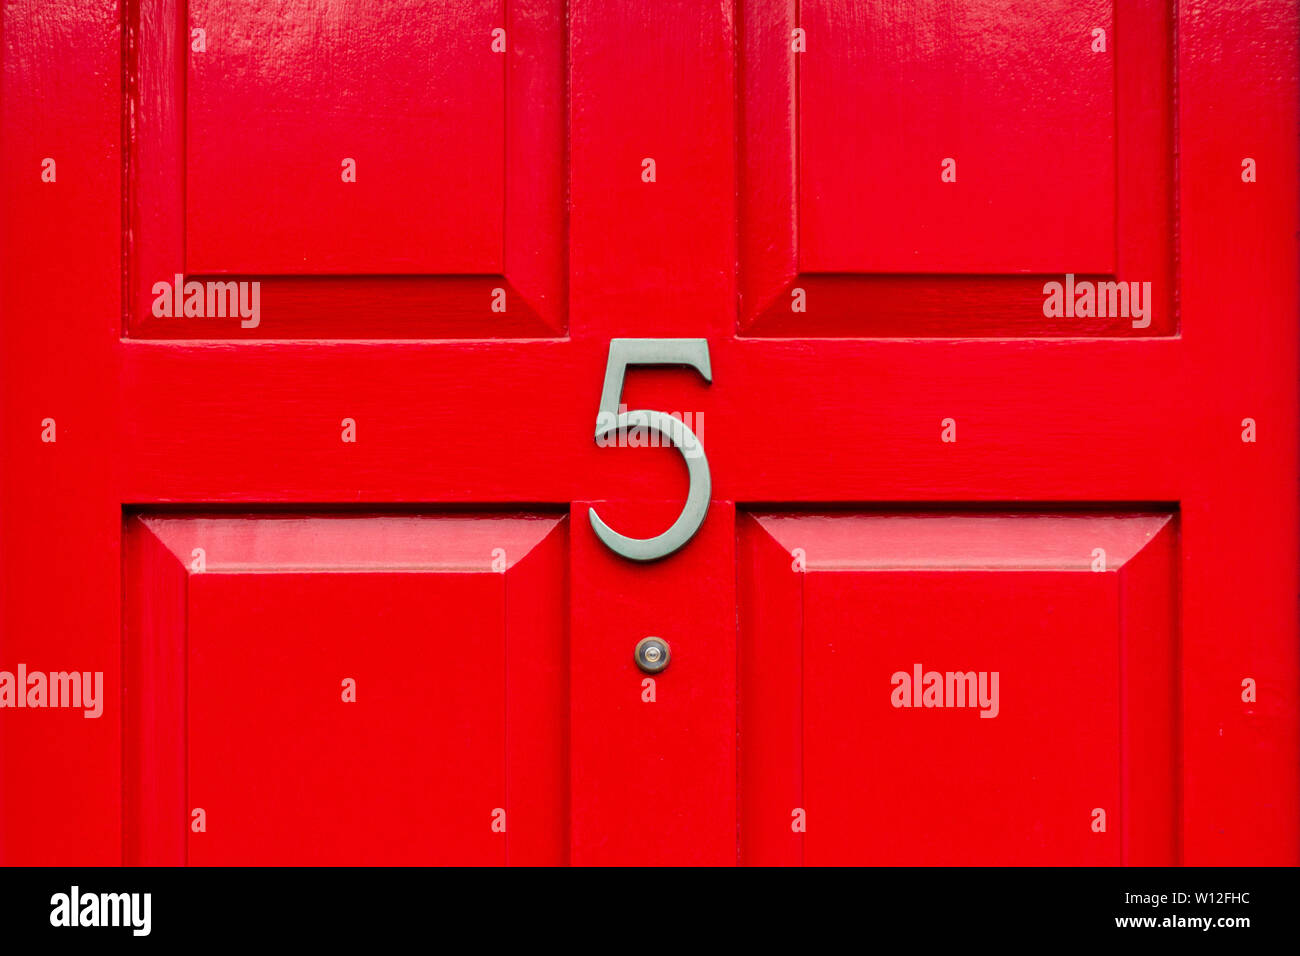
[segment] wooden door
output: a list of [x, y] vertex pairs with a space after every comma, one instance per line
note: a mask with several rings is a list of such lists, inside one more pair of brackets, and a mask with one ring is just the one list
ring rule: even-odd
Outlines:
[[[864, 3], [407, 0], [379, 3], [111, 0], [53, 5], [33, 0], [5, 7], [3, 88], [3, 478], [0, 523], [0, 859], [7, 863], [1295, 863], [1300, 856], [1297, 709], [1297, 12], [1294, 3]], [[610, 402], [684, 420], [694, 447], [643, 447], [654, 428], [592, 434]], [[651, 539], [705, 503], [683, 546], [652, 561], [630, 560], [599, 537], [592, 515], [622, 536]], [[671, 649], [667, 668], [640, 670], [633, 648], [652, 635]], [[98, 715], [71, 696], [71, 673], [102, 682]]]

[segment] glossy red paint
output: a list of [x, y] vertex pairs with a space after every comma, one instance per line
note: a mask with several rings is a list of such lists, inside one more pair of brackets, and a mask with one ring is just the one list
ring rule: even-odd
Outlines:
[[[567, 855], [562, 711], [566, 696], [564, 632], [565, 550], [561, 519], [499, 515], [421, 516], [417, 515], [132, 517], [127, 523], [126, 614], [124, 679], [126, 752], [126, 861], [151, 864], [324, 863], [563, 863]], [[493, 813], [507, 826], [493, 829]]]
[[[1172, 5], [1153, 0], [1106, 3], [965, 4], [915, 3], [907, 16], [874, 14], [869, 4], [853, 2], [778, 3], [745, 2], [741, 78], [740, 276], [743, 330], [751, 335], [938, 337], [1172, 335], [1178, 332], [1175, 272], [1174, 17]], [[1051, 318], [1042, 313], [1044, 277], [1068, 272], [1127, 281], [1151, 281], [1156, 298], [1149, 326], [1136, 330], [1125, 317]], [[790, 309], [794, 288], [807, 294], [806, 313]], [[798, 28], [810, 53], [794, 54], [790, 38]], [[1104, 31], [1106, 51], [1099, 51], [1094, 29]], [[944, 178], [946, 160], [953, 160], [951, 183]]]
[[[1085, 5], [1108, 36], [1107, 54], [1090, 51], [1091, 26], [1050, 4], [1026, 18], [998, 0], [967, 3], [951, 31], [923, 4], [912, 32], [858, 3], [518, 2], [440, 6], [415, 44], [360, 66], [344, 50], [390, 50], [388, 5], [341, 27], [303, 0], [278, 17], [213, 2], [41, 0], [4, 8], [0, 525], [0, 668], [103, 670], [108, 696], [101, 720], [65, 710], [0, 710], [0, 859], [7, 864], [314, 860], [635, 863], [967, 861], [1265, 863], [1300, 862], [1297, 610], [1297, 12], [1294, 2]], [[624, 390], [628, 406], [702, 413], [715, 501], [696, 539], [659, 565], [630, 565], [603, 549], [586, 522], [591, 502], [616, 529], [647, 535], [667, 525], [687, 489], [675, 451], [596, 448], [592, 436], [608, 345], [613, 336], [707, 337], [714, 381], [676, 370], [637, 371]], [[1155, 289], [1152, 325], [1043, 316], [1043, 273], [1109, 271]], [[891, 673], [914, 664], [1002, 673], [1000, 715], [890, 707]], [[263, 282], [262, 321], [153, 318], [150, 289], [175, 274]], [[650, 633], [674, 649], [650, 704], [631, 649]], [[431, 124], [405, 129], [363, 101], [398, 90]], [[357, 704], [336, 702], [344, 661], [362, 675]], [[1032, 234], [1052, 209], [1099, 218]], [[974, 70], [961, 98], [945, 99], [960, 63]], [[942, 186], [968, 208], [995, 212], [953, 220]], [[210, 806], [206, 832], [187, 829], [200, 795]], [[940, 182], [940, 160], [959, 151], [956, 184]], [[357, 184], [338, 178], [343, 156], [359, 158]], [[417, 700], [450, 667], [461, 681]], [[447, 43], [470, 52], [455, 61], [426, 54]], [[792, 288], [806, 289], [807, 313], [790, 312]], [[957, 781], [940, 768], [979, 757]], [[871, 49], [895, 64], [854, 66]], [[208, 52], [188, 48], [201, 18]], [[1118, 559], [1094, 573], [1094, 547]]]
[[[752, 635], [760, 653], [743, 675], [741, 758], [749, 799], [742, 821], [742, 861], [755, 864], [793, 862], [841, 865], [867, 859], [889, 864], [1101, 865], [1177, 863], [1175, 734], [1176, 520], [1169, 514], [844, 513], [748, 516], [747, 592], [756, 597], [797, 580], [798, 592], [783, 596], [790, 619], [775, 627], [766, 620], [767, 600], [741, 602], [741, 634]], [[792, 845], [790, 821], [777, 811], [781, 803], [804, 809], [808, 828], [802, 854]], [[929, 700], [923, 694], [930, 672], [943, 675], [942, 693]], [[1101, 810], [1107, 819], [1104, 831], [1076, 824]]]
[[[1106, 0], [1054, 1], [1029, 5], [918, 3], [905, 17], [874, 14], [865, 3], [808, 3], [799, 7], [798, 26], [805, 31], [808, 52], [797, 60], [798, 260], [800, 273], [1110, 273], [1115, 265], [1116, 66], [1112, 50], [1094, 51], [1093, 28], [1114, 35], [1112, 4]], [[891, 230], [862, 228], [898, 195], [908, 197], [909, 215], [893, 217]]]
[[[278, 319], [258, 327], [253, 337], [280, 339], [425, 339], [563, 335], [565, 328], [565, 53], [560, 0], [499, 4], [394, 3], [360, 8], [314, 5], [252, 8], [225, 0], [125, 0], [124, 23], [129, 188], [125, 212], [129, 241], [126, 334], [149, 339], [217, 339], [250, 337], [237, 323], [153, 315], [153, 283], [176, 275], [261, 281], [263, 312]], [[504, 29], [514, 38], [509, 53], [493, 50], [493, 29]], [[355, 160], [355, 180], [345, 183], [343, 160]], [[491, 309], [498, 288], [504, 291], [504, 312]]]

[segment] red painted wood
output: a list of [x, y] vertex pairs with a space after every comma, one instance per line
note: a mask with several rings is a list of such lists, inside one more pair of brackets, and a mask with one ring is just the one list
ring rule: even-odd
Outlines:
[[[0, 669], [12, 671], [21, 661], [33, 669], [103, 671], [106, 698], [101, 718], [85, 719], [77, 711], [0, 710], [0, 860], [6, 864], [113, 863], [120, 861], [122, 837], [120, 491], [114, 438], [119, 432], [118, 316], [121, 310], [121, 89], [119, 16], [112, 3], [34, 2], [3, 7], [4, 69], [0, 90], [0, 264], [0, 640]], [[58, 184], [41, 183], [41, 160], [56, 158]], [[44, 418], [56, 419], [56, 443], [40, 441]]]
[[[812, 55], [798, 54], [799, 266], [806, 272], [1003, 273], [1110, 273], [1115, 263], [1115, 73], [1113, 52], [1091, 52], [1093, 28], [1114, 35], [1111, 2], [1088, 0], [1082, 3], [1050, 2], [1024, 8], [920, 2], [903, 17], [872, 16], [867, 4], [804, 2], [797, 19]], [[951, 158], [953, 182], [943, 182], [941, 163]], [[861, 228], [867, 221], [890, 222], [890, 230]]]
[[[186, 88], [186, 266], [199, 273], [498, 273], [502, 271], [504, 154], [504, 55], [491, 50], [491, 30], [503, 25], [497, 0], [467, 0], [450, 5], [426, 2], [362, 8], [249, 9], [229, 0], [192, 0], [187, 5], [189, 31], [205, 30], [204, 53], [189, 49]], [[344, 159], [352, 160], [356, 179], [345, 180]]]
[[[743, 796], [742, 841], [760, 861], [789, 832], [795, 808], [806, 810], [805, 862], [829, 864], [870, 861], [891, 864], [1170, 864], [1178, 859], [1170, 810], [1176, 801], [1174, 707], [1176, 633], [1173, 519], [1170, 515], [911, 514], [758, 516], [751, 527], [754, 562], [743, 570], [758, 591], [791, 590], [784, 644], [802, 659], [798, 665], [753, 671], [756, 685], [742, 684], [742, 699], [756, 694], [763, 719], [741, 726], [742, 766], [798, 753], [798, 801], [778, 806], [762, 773], [741, 780], [757, 792]], [[941, 707], [895, 707], [893, 675], [918, 666], [926, 672], [999, 674], [997, 696], [970, 708], [964, 692]], [[760, 657], [772, 647], [772, 626], [759, 613], [742, 618], [742, 656]], [[1094, 573], [1094, 548], [1104, 548], [1107, 571]], [[1093, 811], [1106, 812], [1106, 831], [1092, 831]], [[801, 740], [792, 741], [786, 728], [796, 719]], [[1141, 558], [1145, 565], [1136, 579], [1129, 568]]]
[[554, 865], [567, 862], [570, 854], [569, 759], [568, 706], [569, 702], [568, 581], [568, 523], [561, 521], [535, 546], [504, 555], [509, 565], [505, 575], [506, 654], [505, 671], [506, 860], [511, 865]]
[[[1294, 866], [1299, 851], [1300, 766], [1288, 758], [1300, 748], [1296, 716], [1300, 684], [1296, 663], [1297, 497], [1297, 315], [1300, 309], [1296, 262], [1298, 187], [1294, 170], [1300, 167], [1295, 131], [1300, 122], [1297, 73], [1298, 17], [1294, 5], [1233, 6], [1197, 3], [1181, 11], [1179, 28], [1180, 207], [1183, 343], [1189, 368], [1202, 370], [1195, 383], [1196, 407], [1182, 412], [1193, 423], [1176, 461], [1188, 472], [1183, 507], [1182, 700], [1185, 862], [1196, 865], [1250, 861]], [[1225, 428], [1239, 436], [1244, 409], [1262, 408], [1276, 431], [1269, 440], [1218, 447], [1213, 435]], [[1240, 180], [1245, 155], [1282, 173], [1249, 185]], [[1242, 680], [1255, 679], [1262, 690], [1254, 704], [1242, 702]]]
[[801, 865], [804, 860], [804, 835], [794, 827], [797, 811], [806, 809], [803, 784], [803, 589], [806, 575], [797, 572], [797, 558], [778, 544], [750, 513], [738, 515], [739, 743], [740, 862], [745, 865]]
[[[1119, 863], [1120, 739], [1115, 584], [1080, 575], [1035, 573], [998, 581], [979, 571], [907, 571], [865, 575], [813, 573], [806, 584], [805, 635], [805, 783], [809, 817], [806, 862], [825, 865], [865, 860], [887, 864], [1112, 865]], [[913, 672], [918, 663], [925, 671], [999, 673], [1001, 709], [990, 721], [973, 709], [892, 709], [890, 674]], [[1095, 807], [1109, 816], [1107, 833], [1090, 832]]]
[[142, 520], [127, 520], [124, 532], [124, 589], [122, 664], [123, 737], [130, 742], [122, 754], [122, 859], [125, 864], [179, 865], [185, 863], [189, 813], [185, 783], [187, 746], [186, 707], [187, 694], [188, 556], [174, 553]]
[[[343, 583], [328, 574], [273, 573], [250, 582], [245, 575], [206, 574], [191, 582], [187, 706], [189, 803], [206, 811], [206, 832], [188, 834], [188, 861], [195, 864], [504, 863], [505, 841], [491, 830], [492, 812], [505, 804], [503, 587], [499, 576], [448, 572], [429, 582], [424, 575], [351, 573]], [[346, 676], [357, 681], [357, 705], [341, 703], [341, 682]], [[247, 694], [248, 704], [236, 705], [231, 694]]]
[[[731, 4], [708, 6], [686, 0], [606, 3], [570, 0], [570, 165], [571, 335], [603, 343], [615, 335], [728, 337], [734, 333], [736, 237], [735, 214], [735, 22]], [[656, 182], [642, 182], [643, 160], [655, 160]]]
[[[505, 863], [515, 842], [514, 862], [554, 864], [565, 860], [563, 545], [557, 519], [482, 516], [429, 518], [414, 516], [133, 518], [134, 554], [124, 582], [128, 600], [128, 739], [149, 743], [128, 760], [128, 863]], [[205, 811], [205, 830], [192, 830], [194, 809]], [[344, 701], [343, 680], [354, 680], [355, 700]], [[195, 548], [203, 549], [204, 571], [193, 566]], [[165, 556], [171, 559], [166, 577], [158, 573]]]
[[[791, 837], [788, 803], [826, 801], [872, 782], [826, 762], [866, 763], [849, 736], [802, 737], [818, 714], [794, 709], [796, 687], [830, 674], [847, 709], [856, 675], [825, 668], [835, 617], [806, 645], [803, 589], [840, 571], [764, 583], [791, 562], [752, 515], [843, 515], [1058, 511], [1110, 523], [1134, 512], [1175, 516], [1104, 588], [1075, 593], [1073, 636], [1104, 607], [1125, 607], [1123, 654], [1090, 657], [1090, 680], [1118, 669], [1139, 701], [1102, 694], [1109, 726], [1068, 728], [1125, 806], [1120, 820], [1174, 819], [1176, 833], [1123, 823], [1106, 860], [1294, 864], [1300, 857], [1297, 481], [1297, 10], [1292, 3], [1117, 3], [1108, 36], [1115, 100], [1097, 135], [1114, 143], [1114, 185], [1063, 155], [1021, 171], [1038, 183], [1059, 169], [1071, 202], [1113, 207], [1117, 276], [1154, 283], [1153, 324], [1044, 318], [1037, 244], [1007, 220], [967, 221], [942, 274], [862, 271], [912, 224], [916, 195], [901, 186], [867, 209], [799, 193], [801, 162], [893, 168], [898, 156], [855, 157], [856, 143], [894, 130], [874, 105], [907, 92], [875, 89], [850, 57], [870, 38], [905, 32], [857, 3], [722, 4], [511, 0], [499, 13], [510, 37], [500, 113], [472, 119], [500, 135], [498, 272], [429, 273], [429, 256], [469, 254], [494, 225], [446, 223], [420, 250], [389, 234], [359, 248], [309, 236], [321, 256], [387, 255], [380, 274], [236, 274], [292, 255], [284, 246], [200, 217], [226, 198], [253, 206], [263, 186], [285, 199], [310, 185], [251, 176], [200, 201], [185, 182], [232, 154], [189, 122], [187, 103], [239, 119], [253, 107], [191, 80], [185, 4], [40, 1], [4, 8], [0, 236], [0, 668], [103, 670], [108, 699], [99, 720], [62, 710], [0, 710], [0, 861], [111, 863], [179, 855], [179, 834], [138, 824], [175, 804], [181, 728], [176, 693], [132, 696], [139, 672], [175, 681], [181, 571], [135, 520], [194, 521], [175, 506], [223, 507], [222, 520], [348, 515], [360, 532], [328, 546], [341, 558], [386, 515], [500, 514], [487, 508], [573, 515], [507, 573], [497, 619], [531, 626], [496, 657], [456, 648], [491, 678], [506, 730], [482, 729], [504, 764], [510, 862], [796, 862], [854, 848], [880, 858], [879, 833], [851, 816], [842, 847]], [[629, 406], [702, 413], [715, 499], [700, 536], [659, 566], [629, 566], [599, 547], [585, 520], [589, 501], [618, 528], [648, 534], [666, 527], [687, 489], [678, 454], [596, 448], [591, 438], [610, 337], [674, 335], [709, 339], [713, 384], [675, 370], [636, 370], [624, 391]], [[188, 268], [189, 227], [224, 244], [223, 278], [265, 281], [259, 329], [224, 320], [152, 318], [150, 285]], [[1001, 0], [960, 7], [992, 24], [984, 73], [1039, 91], [1082, 53], [1025, 57], [1024, 38], [1065, 24], [1017, 20]], [[917, 22], [934, 46], [887, 48], [916, 89], [938, 88], [972, 52]], [[630, 647], [654, 628], [681, 634], [657, 704], [642, 704]], [[293, 620], [319, 612], [279, 569], [265, 591], [286, 654]], [[449, 153], [409, 154], [419, 168], [481, 172], [482, 142], [471, 136]], [[1046, 119], [1054, 103], [1038, 100], [1012, 136], [1078, 137]], [[853, 272], [819, 273], [799, 257], [810, 232]], [[416, 596], [394, 584], [395, 632], [427, 617]], [[373, 232], [382, 215], [411, 213], [387, 196], [373, 209], [334, 212]], [[308, 42], [311, 30], [232, 14], [226, 22]], [[1104, 251], [1104, 236], [1058, 233], [1055, 253]], [[332, 616], [318, 622], [338, 654], [366, 649]], [[264, 197], [259, 213], [292, 230], [302, 210]], [[961, 117], [967, 150], [991, 142], [974, 106]], [[345, 133], [379, 120], [342, 110], [315, 125]], [[288, 81], [317, 93], [346, 82], [324, 68]], [[475, 623], [467, 588], [438, 621]], [[979, 751], [1004, 768], [1031, 736]], [[375, 88], [416, 80], [406, 69], [357, 77]], [[894, 571], [896, 610], [924, 578]], [[789, 51], [796, 15], [809, 18], [809, 51]], [[1093, 97], [1106, 81], [1090, 72], [1061, 88]], [[1161, 682], [1174, 617], [1174, 704]], [[287, 51], [248, 51], [250, 65], [294, 61]], [[211, 593], [203, 607], [214, 615], [248, 610]], [[1013, 636], [1029, 649], [1035, 619], [1024, 610]], [[427, 853], [478, 850], [466, 833]], [[793, 286], [808, 291], [808, 313], [788, 311]], [[869, 714], [848, 709], [845, 726], [861, 735]], [[418, 82], [456, 72], [435, 58]], [[915, 834], [924, 792], [903, 809]], [[377, 790], [360, 791], [351, 810], [374, 808]], [[43, 158], [57, 158], [57, 182], [41, 182]], [[357, 443], [339, 441], [343, 418], [357, 422]], [[507, 312], [489, 310], [493, 288], [507, 290]], [[956, 420], [958, 441], [940, 441], [942, 419]], [[43, 419], [56, 418], [58, 442], [42, 442]], [[1256, 420], [1258, 441], [1241, 442], [1242, 419]], [[645, 794], [669, 811], [646, 823]], [[1257, 161], [1258, 182], [1242, 182], [1243, 158]], [[392, 261], [408, 255], [423, 271], [401, 274]], [[641, 180], [643, 158], [656, 159], [656, 182]], [[388, 41], [374, 20], [362, 45]], [[757, 761], [746, 734], [771, 742]], [[1001, 193], [1026, 209], [1044, 198]], [[812, 118], [799, 108], [820, 87]], [[423, 720], [407, 701], [391, 712]], [[1007, 122], [1007, 99], [987, 107]]]
[[[1028, 11], [1002, 4], [918, 5], [907, 18], [871, 16], [871, 6], [854, 2], [744, 3], [740, 206], [742, 325], [747, 334], [786, 336], [1038, 336], [1167, 335], [1177, 331], [1173, 237], [1174, 207], [1172, 25], [1169, 5], [1143, 0], [1114, 4], [1038, 4]], [[1043, 284], [1068, 272], [1090, 280], [1151, 281], [1155, 304], [1149, 328], [1133, 329], [1130, 318], [1044, 317]], [[943, 158], [957, 159], [958, 181], [945, 184], [940, 176]], [[1092, 53], [1092, 28], [1106, 29], [1107, 53]], [[791, 311], [794, 288], [806, 293], [806, 312]], [[805, 53], [792, 51], [794, 29], [805, 30]]]
[[[574, 588], [570, 598], [572, 862], [578, 865], [735, 865], [737, 856], [735, 541], [734, 510], [728, 502], [715, 501], [697, 536], [670, 560], [649, 566], [635, 565], [611, 553], [590, 533], [575, 534], [572, 543], [570, 580], [596, 585]], [[622, 533], [645, 536], [667, 527], [680, 504], [665, 501], [638, 515], [642, 508], [583, 502], [573, 506], [572, 523], [586, 532], [590, 506]], [[667, 669], [649, 678], [634, 665], [635, 644], [651, 635], [668, 642], [672, 659]]]
[[1182, 861], [1183, 837], [1178, 828], [1183, 788], [1182, 763], [1179, 746], [1181, 698], [1179, 675], [1182, 663], [1177, 639], [1179, 619], [1178, 543], [1173, 520], [1167, 523], [1118, 569], [1119, 604], [1122, 609], [1121, 675], [1123, 694], [1121, 699], [1122, 861], [1135, 865], [1156, 865]]
[[[125, 323], [133, 337], [156, 339], [404, 339], [558, 335], [565, 331], [564, 27], [559, 0], [522, 0], [508, 4], [435, 5], [428, 11], [396, 5], [363, 16], [319, 13], [307, 0], [259, 12], [216, 0], [187, 7], [176, 0], [126, 0], [129, 177], [130, 307]], [[153, 285], [180, 273], [191, 279], [259, 281], [263, 322], [251, 330], [228, 318], [155, 318]], [[343, 157], [360, 161], [356, 183], [341, 181]], [[507, 29], [508, 53], [492, 52], [493, 29]], [[191, 29], [204, 29], [206, 52], [194, 52]], [[492, 309], [497, 288], [505, 291], [505, 311]]]

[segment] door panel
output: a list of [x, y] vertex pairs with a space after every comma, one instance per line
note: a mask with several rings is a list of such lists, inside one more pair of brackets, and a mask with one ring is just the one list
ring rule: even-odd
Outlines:
[[[913, 4], [906, 13], [855, 0], [814, 0], [788, 5], [751, 0], [744, 5], [741, 236], [742, 332], [780, 336], [1135, 336], [1176, 334], [1173, 228], [1173, 24], [1170, 6], [1154, 0], [1035, 4], [1032, 9], [999, 2]], [[1045, 315], [1043, 285], [1068, 273], [1090, 281], [1150, 282], [1153, 307], [1138, 323], [1112, 308]]]
[[[219, 0], [132, 0], [126, 4], [126, 73], [130, 128], [128, 225], [131, 244], [128, 334], [148, 339], [399, 339], [560, 335], [565, 331], [564, 28], [560, 0], [454, 3], [324, 4], [301, 0], [260, 8]], [[254, 327], [217, 315], [158, 314], [156, 283], [174, 284], [237, 279], [259, 282], [261, 319]]]
[[[494, 809], [504, 806], [504, 605], [500, 576], [450, 573], [427, 583], [420, 574], [274, 574], [265, 576], [205, 574], [191, 581], [189, 599], [187, 721], [188, 803], [204, 810], [206, 830], [188, 834], [187, 862], [199, 864], [504, 863], [504, 841], [489, 827]], [[231, 700], [236, 695], [248, 698], [244, 707]], [[347, 696], [356, 686], [356, 707]]]
[[[742, 610], [740, 655], [760, 658], [741, 672], [757, 684], [741, 686], [743, 785], [767, 790], [762, 769], [774, 760], [802, 780], [786, 808], [755, 798], [742, 822], [742, 857], [753, 863], [791, 862], [783, 829], [804, 828], [803, 862], [838, 865], [866, 860], [885, 864], [996, 865], [1174, 863], [1177, 857], [1170, 808], [1176, 804], [1175, 539], [1170, 515], [969, 514], [755, 515], [742, 526], [752, 540], [742, 570], [753, 594], [779, 593], [792, 606], [777, 612], [769, 598]], [[784, 665], [783, 721], [776, 723], [770, 694], [778, 679], [759, 675], [773, 652]], [[769, 620], [774, 612], [787, 623], [779, 630]]]
[[[1115, 101], [1113, 55], [1092, 51], [1094, 30], [1114, 35], [1110, 0], [1036, 5], [1031, 9], [979, 4], [923, 3], [910, 8], [908, 17], [875, 16], [869, 3], [804, 2], [798, 19], [810, 49], [826, 55], [800, 57], [798, 75], [799, 159], [799, 265], [802, 272], [962, 273], [1109, 273], [1115, 265]], [[891, 222], [891, 229], [862, 229], [862, 222], [879, 219]]]
[[127, 576], [127, 670], [128, 862], [301, 864], [558, 863], [565, 861], [564, 721], [566, 677], [563, 639], [564, 535], [556, 518], [374, 516], [330, 516], [135, 517], [127, 528], [132, 560]]
[[504, 56], [491, 50], [491, 30], [502, 26], [499, 0], [439, 3], [280, 7], [249, 15], [247, 5], [223, 0], [190, 0], [188, 36], [203, 32], [202, 51], [191, 41], [186, 91], [186, 251], [188, 268], [199, 273], [496, 273], [502, 272], [504, 152]]

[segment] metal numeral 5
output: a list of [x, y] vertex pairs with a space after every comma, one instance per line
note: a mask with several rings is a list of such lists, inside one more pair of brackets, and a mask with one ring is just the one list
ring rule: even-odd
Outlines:
[[595, 433], [596, 440], [629, 427], [644, 427], [656, 432], [680, 450], [687, 465], [690, 482], [687, 499], [679, 516], [665, 532], [650, 538], [632, 538], [613, 530], [591, 508], [589, 518], [594, 532], [607, 547], [626, 558], [639, 561], [650, 561], [665, 557], [684, 546], [695, 534], [705, 518], [711, 495], [711, 479], [708, 463], [701, 443], [692, 430], [680, 420], [660, 411], [640, 409], [618, 413], [626, 371], [631, 366], [683, 365], [696, 369], [709, 384], [712, 380], [708, 344], [706, 339], [616, 338], [611, 340]]

